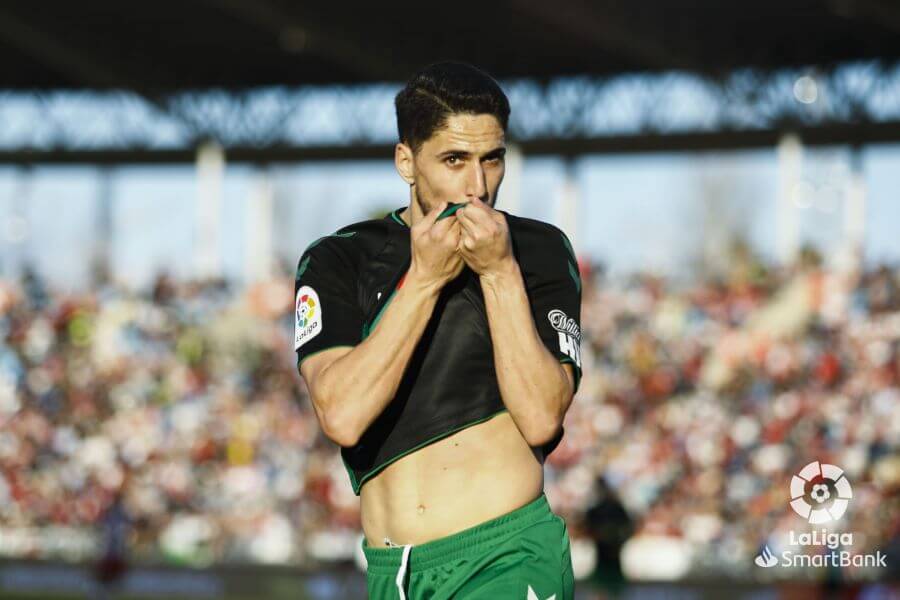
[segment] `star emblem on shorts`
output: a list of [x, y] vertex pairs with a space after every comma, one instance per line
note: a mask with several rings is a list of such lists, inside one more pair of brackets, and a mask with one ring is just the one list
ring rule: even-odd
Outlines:
[[[541, 600], [534, 591], [529, 584], [527, 592], [527, 600]], [[551, 596], [545, 599], [547, 600], [556, 600], [556, 593]]]

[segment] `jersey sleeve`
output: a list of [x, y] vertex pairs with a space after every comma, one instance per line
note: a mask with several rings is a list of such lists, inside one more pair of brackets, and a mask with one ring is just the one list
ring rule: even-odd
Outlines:
[[294, 341], [298, 368], [304, 359], [323, 350], [340, 346], [354, 346], [360, 343], [364, 317], [358, 303], [357, 282], [357, 265], [352, 252], [343, 239], [331, 237], [326, 237], [315, 242], [304, 252], [298, 263], [295, 279]]
[[581, 333], [580, 324], [581, 302], [581, 282], [576, 259], [569, 240], [561, 230], [552, 227], [529, 252], [532, 264], [526, 269], [529, 299], [535, 324], [541, 339], [550, 352], [562, 363], [570, 363], [573, 367], [576, 392], [581, 382]]

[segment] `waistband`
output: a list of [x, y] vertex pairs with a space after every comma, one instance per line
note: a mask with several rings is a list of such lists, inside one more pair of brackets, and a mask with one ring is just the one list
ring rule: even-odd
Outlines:
[[[554, 516], [543, 491], [539, 497], [527, 504], [506, 514], [453, 534], [411, 547], [408, 558], [410, 571], [430, 568], [469, 555], [474, 552], [484, 551], [499, 543], [511, 534], [533, 524]], [[404, 550], [404, 546], [392, 547], [369, 547], [364, 535], [361, 544], [367, 563], [367, 568], [370, 573], [395, 573], [401, 565]]]

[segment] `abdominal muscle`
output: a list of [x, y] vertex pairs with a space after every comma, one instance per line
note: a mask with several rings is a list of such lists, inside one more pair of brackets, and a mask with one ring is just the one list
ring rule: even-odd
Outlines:
[[422, 544], [469, 528], [522, 507], [540, 496], [543, 489], [543, 472], [540, 450], [529, 447], [514, 423], [509, 413], [504, 411], [485, 422], [469, 427], [426, 446], [396, 461], [363, 485], [360, 495], [362, 524], [369, 547], [386, 547], [385, 536], [396, 545]]

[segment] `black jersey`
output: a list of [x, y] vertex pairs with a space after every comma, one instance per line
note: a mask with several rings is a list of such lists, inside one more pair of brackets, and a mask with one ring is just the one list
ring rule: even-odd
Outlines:
[[[405, 371], [394, 398], [352, 447], [342, 447], [341, 454], [357, 496], [364, 482], [401, 457], [464, 428], [480, 423], [507, 409], [503, 404], [495, 371], [488, 319], [478, 276], [466, 266], [460, 275], [442, 289], [431, 317]], [[336, 346], [356, 346], [375, 328], [410, 266], [410, 229], [395, 210], [384, 217], [350, 225], [312, 243], [299, 259], [295, 284], [295, 348], [299, 366], [306, 357]], [[580, 339], [580, 313], [581, 283], [574, 253], [564, 233], [553, 225], [504, 213], [509, 226], [513, 250], [523, 276], [534, 322], [544, 344], [561, 361], [574, 365], [576, 391], [581, 379]], [[555, 438], [541, 448], [545, 457], [557, 446], [563, 435], [562, 427]]]

